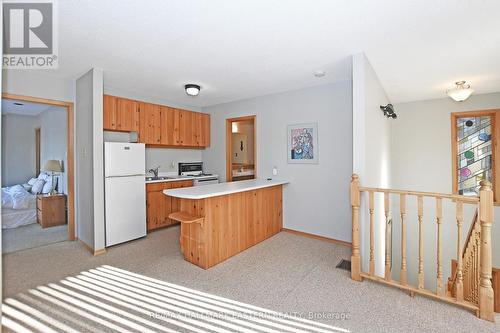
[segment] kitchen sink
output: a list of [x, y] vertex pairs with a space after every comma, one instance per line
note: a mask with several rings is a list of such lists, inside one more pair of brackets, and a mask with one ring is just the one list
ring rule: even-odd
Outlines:
[[168, 177], [166, 176], [154, 177], [147, 176], [145, 177], [146, 181], [150, 181], [165, 180], [172, 179], [175, 177]]

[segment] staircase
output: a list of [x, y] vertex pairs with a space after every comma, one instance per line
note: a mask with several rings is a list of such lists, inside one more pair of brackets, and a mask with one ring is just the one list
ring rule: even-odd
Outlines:
[[[468, 234], [462, 254], [457, 260], [452, 260], [451, 265], [451, 276], [448, 280], [447, 296], [463, 299], [468, 302], [479, 305], [479, 290], [480, 268], [480, 254], [481, 226], [478, 216], [478, 212], [476, 209]], [[500, 279], [500, 273], [498, 269], [492, 268], [492, 287], [496, 297], [494, 301], [494, 312], [500, 312], [500, 302], [498, 299], [497, 291], [500, 292], [497, 281]]]
[[[418, 294], [463, 307], [475, 312], [483, 320], [494, 321], [494, 305], [495, 295], [492, 285], [492, 262], [491, 229], [493, 221], [493, 194], [490, 181], [482, 180], [478, 196], [465, 196], [453, 194], [367, 187], [360, 186], [359, 176], [353, 173], [350, 189], [350, 197], [352, 209], [352, 238], [351, 279], [358, 281], [368, 279], [407, 291], [412, 295]], [[456, 207], [455, 221], [457, 229], [456, 268], [448, 282], [443, 284], [443, 235], [442, 226], [444, 222], [443, 207], [443, 200], [451, 201]], [[424, 209], [424, 200], [434, 201], [435, 207], [434, 223], [437, 243], [436, 264], [436, 289], [432, 290], [425, 286], [424, 269], [426, 239], [423, 231], [424, 217], [427, 213]], [[385, 231], [385, 272], [383, 276], [375, 275], [375, 232], [377, 228]], [[392, 243], [392, 223], [399, 223], [401, 231], [401, 268], [392, 267], [393, 248]], [[465, 242], [462, 241], [462, 230], [464, 211], [464, 205], [472, 205], [477, 208], [471, 228]], [[368, 272], [362, 271], [361, 262], [364, 255], [360, 250], [360, 233], [369, 233], [369, 268]], [[407, 203], [411, 199], [416, 205], [416, 221], [418, 230], [417, 234], [407, 233]], [[411, 244], [417, 244], [418, 260], [407, 263], [407, 237], [414, 237]], [[375, 219], [375, 195], [383, 199], [385, 221]], [[399, 218], [393, 218], [391, 210], [391, 196], [399, 199]], [[368, 207], [367, 224], [360, 225], [360, 207]], [[418, 272], [413, 276], [409, 276], [408, 265], [415, 265]], [[390, 272], [394, 269], [400, 269], [399, 280], [394, 279]], [[385, 223], [382, 229], [379, 223]], [[359, 230], [365, 227], [369, 230]], [[410, 281], [416, 281], [414, 286]]]

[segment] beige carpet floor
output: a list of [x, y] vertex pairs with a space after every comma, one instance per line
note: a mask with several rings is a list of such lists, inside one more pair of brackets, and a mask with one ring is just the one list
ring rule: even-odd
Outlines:
[[64, 242], [29, 250], [4, 255], [4, 279], [3, 288], [4, 296], [20, 300], [32, 288], [53, 283], [103, 265], [108, 265], [180, 286], [283, 313], [290, 313], [338, 328], [354, 332], [500, 332], [500, 315], [495, 323], [483, 322], [466, 310], [422, 297], [412, 298], [399, 290], [367, 281], [361, 283], [350, 280], [348, 272], [334, 267], [343, 258], [349, 258], [351, 249], [330, 243], [285, 233], [281, 233], [266, 241], [208, 270], [203, 270], [184, 261], [179, 250], [179, 227], [174, 227], [152, 233], [146, 238], [111, 248], [104, 256], [92, 257], [78, 242]]
[[68, 230], [66, 225], [55, 226], [43, 229], [38, 223], [32, 224], [11, 229], [2, 229], [2, 253], [9, 253], [22, 250], [34, 248], [41, 246], [63, 241], [68, 240]]

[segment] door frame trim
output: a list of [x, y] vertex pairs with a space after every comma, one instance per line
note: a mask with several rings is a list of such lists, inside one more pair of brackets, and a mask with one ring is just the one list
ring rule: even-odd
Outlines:
[[257, 134], [256, 130], [257, 126], [257, 121], [256, 115], [251, 115], [239, 117], [226, 119], [226, 182], [232, 182], [232, 162], [231, 164], [232, 156], [232, 123], [240, 121], [253, 121], [253, 132], [254, 136], [253, 139], [254, 143], [253, 147], [254, 163], [254, 178], [257, 178]]
[[74, 160], [74, 103], [65, 101], [55, 100], [29, 96], [6, 93], [2, 93], [2, 98], [9, 99], [19, 100], [28, 102], [45, 104], [55, 106], [65, 107], [67, 110], [67, 162], [68, 196], [68, 200], [67, 204], [68, 210], [68, 240], [76, 240], [75, 215], [75, 197]]

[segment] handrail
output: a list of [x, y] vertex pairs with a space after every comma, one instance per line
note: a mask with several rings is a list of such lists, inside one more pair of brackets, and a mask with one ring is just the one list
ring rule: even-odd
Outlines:
[[[454, 194], [366, 187], [361, 187], [359, 183], [359, 175], [353, 174], [350, 186], [350, 195], [352, 210], [352, 238], [351, 279], [361, 281], [365, 278], [409, 291], [412, 295], [416, 293], [435, 298], [476, 311], [480, 318], [494, 322], [493, 302], [494, 296], [491, 280], [492, 276], [491, 249], [491, 228], [493, 220], [493, 194], [490, 182], [482, 179], [478, 197], [471, 197]], [[443, 287], [442, 228], [443, 220], [443, 199], [449, 199], [455, 202], [456, 208], [457, 238], [457, 255], [460, 274], [456, 281], [457, 293], [452, 297], [448, 295]], [[424, 250], [425, 246], [423, 229], [424, 221], [424, 208], [423, 197], [430, 197], [435, 199], [435, 222], [437, 238], [436, 292], [425, 289], [424, 268]], [[418, 265], [418, 280], [418, 286], [412, 286], [408, 284], [408, 276], [407, 266], [406, 249], [406, 224], [407, 217], [406, 204], [407, 196], [415, 196], [417, 200], [418, 222], [418, 262], [413, 263]], [[375, 244], [374, 240], [375, 218], [374, 193], [383, 193], [384, 206], [385, 240], [385, 271], [383, 277], [376, 276], [374, 271], [375, 261]], [[400, 205], [401, 241], [401, 262], [400, 281], [393, 280], [391, 276], [392, 264], [392, 238], [390, 234], [389, 223], [397, 223], [392, 217], [390, 201], [390, 194], [399, 194]], [[361, 256], [367, 253], [361, 253], [360, 234], [360, 213], [361, 201], [367, 199], [361, 196], [361, 192], [368, 192], [369, 223], [365, 224], [369, 229], [370, 236], [369, 257], [369, 273], [363, 272], [361, 268]], [[463, 204], [476, 204], [478, 208], [478, 223], [474, 232], [469, 232], [468, 240], [474, 238], [473, 246], [461, 247], [461, 229], [463, 221]], [[467, 261], [461, 264], [465, 254]]]
[[408, 195], [429, 197], [440, 198], [444, 198], [453, 200], [457, 200], [461, 201], [465, 203], [479, 203], [479, 197], [473, 196], [466, 196], [454, 194], [450, 194], [431, 192], [416, 191], [393, 189], [380, 188], [364, 187], [359, 187], [359, 192], [370, 192], [370, 191], [383, 193], [400, 194], [404, 194]]

